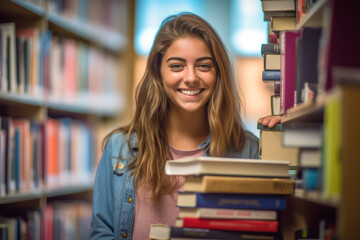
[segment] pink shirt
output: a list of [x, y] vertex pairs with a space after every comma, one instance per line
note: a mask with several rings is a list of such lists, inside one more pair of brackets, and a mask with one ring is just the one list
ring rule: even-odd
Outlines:
[[[146, 187], [140, 187], [136, 190], [135, 213], [133, 235], [132, 240], [139, 240], [148, 239], [149, 235], [150, 228], [150, 224], [162, 223], [163, 224], [174, 225], [179, 213], [179, 209], [176, 207], [177, 203], [177, 193], [175, 192], [172, 194], [163, 195], [160, 199], [158, 205], [156, 205], [152, 202], [150, 189]], [[190, 156], [205, 156], [205, 148], [198, 149], [187, 151], [176, 149], [170, 146], [170, 150], [173, 157], [173, 159], [177, 159]], [[183, 190], [184, 179], [185, 178], [181, 177], [179, 186], [177, 190]]]

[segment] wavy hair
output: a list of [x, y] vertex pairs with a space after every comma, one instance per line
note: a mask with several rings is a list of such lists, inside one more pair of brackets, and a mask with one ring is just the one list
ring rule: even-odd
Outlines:
[[166, 176], [165, 171], [165, 163], [171, 156], [168, 143], [166, 127], [167, 123], [167, 111], [169, 107], [169, 101], [164, 89], [160, 72], [162, 57], [174, 41], [182, 37], [193, 36], [200, 38], [206, 43], [216, 64], [217, 70], [217, 79], [214, 91], [207, 104], [207, 114], [212, 138], [209, 148], [210, 156], [223, 156], [228, 153], [228, 150], [235, 151], [241, 150], [244, 144], [245, 133], [240, 116], [241, 103], [237, 90], [234, 74], [227, 51], [219, 36], [208, 22], [195, 14], [184, 12], [179, 14], [169, 16], [162, 23], [157, 34], [147, 60], [146, 69], [141, 81], [137, 87], [135, 95], [136, 105], [134, 115], [130, 124], [112, 131], [120, 131], [127, 136], [128, 145], [131, 150], [129, 136], [135, 132], [138, 142], [138, 152], [134, 159], [128, 166], [137, 184], [145, 184], [151, 187], [152, 199], [156, 202], [162, 194], [170, 193], [176, 189], [178, 183], [177, 178]]

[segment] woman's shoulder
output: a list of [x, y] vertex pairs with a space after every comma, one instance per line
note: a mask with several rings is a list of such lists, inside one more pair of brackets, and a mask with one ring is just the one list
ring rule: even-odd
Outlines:
[[116, 131], [107, 136], [105, 146], [108, 147], [118, 146], [122, 146], [123, 144], [127, 144], [129, 137], [129, 142], [131, 147], [137, 147], [137, 141], [135, 133], [130, 134], [130, 137], [128, 133], [125, 133], [121, 131]]
[[247, 130], [245, 130], [245, 133], [246, 137], [245, 141], [252, 145], [253, 144], [258, 146], [259, 144], [259, 138], [251, 132]]

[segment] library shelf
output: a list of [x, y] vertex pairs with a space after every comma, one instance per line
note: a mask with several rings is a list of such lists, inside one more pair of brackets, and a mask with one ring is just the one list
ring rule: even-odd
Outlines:
[[317, 0], [306, 15], [300, 19], [299, 24], [298, 22], [295, 28], [297, 30], [303, 29], [301, 28], [306, 27], [313, 27], [318, 28], [323, 26], [323, 20], [324, 10], [327, 4], [331, 4], [329, 2], [331, 1], [327, 0]]
[[[0, 151], [0, 169], [15, 175], [13, 169], [3, 168], [4, 160], [13, 164], [13, 159], [17, 158], [15, 168], [26, 169], [24, 166], [36, 167], [32, 163], [39, 163], [41, 173], [38, 177], [42, 184], [31, 193], [26, 186], [14, 190], [10, 188], [12, 178], [1, 178], [1, 184], [5, 184], [5, 192], [1, 192], [0, 201], [0, 217], [19, 219], [35, 212], [46, 218], [47, 210], [50, 205], [63, 202], [76, 208], [80, 199], [90, 210], [94, 176], [101, 150], [101, 141], [110, 129], [117, 127], [128, 107], [131, 86], [133, 48], [129, 47], [134, 21], [134, 3], [124, 0], [108, 0], [117, 10], [109, 12], [106, 18], [110, 23], [105, 23], [99, 19], [85, 19], [78, 16], [65, 16], [57, 5], [64, 1], [0, 0], [0, 24], [11, 23], [3, 26], [16, 26], [6, 33], [15, 40], [12, 44], [6, 39], [6, 50], [14, 47], [16, 51], [9, 51], [15, 62], [8, 62], [14, 65], [15, 71], [7, 75], [9, 81], [2, 84], [5, 78], [1, 75], [0, 90]], [[26, 58], [26, 51], [21, 46], [23, 40], [32, 43], [39, 47], [36, 57]], [[86, 11], [107, 12], [100, 1], [95, 0], [100, 3], [93, 7], [94, 1], [77, 1], [87, 7]], [[68, 173], [77, 180], [71, 182], [61, 179], [63, 185], [58, 185], [62, 173]], [[90, 228], [91, 209], [87, 215], [82, 216]], [[21, 181], [31, 181], [31, 174], [23, 174]], [[0, 57], [0, 66], [11, 58]], [[42, 232], [48, 227], [40, 222], [39, 228]], [[23, 87], [22, 83], [32, 83], [31, 88]], [[17, 58], [16, 52], [24, 54], [24, 58]], [[27, 67], [35, 74], [26, 73]], [[20, 72], [20, 78], [12, 78]], [[80, 51], [82, 59], [77, 58]], [[22, 65], [19, 59], [27, 63]], [[30, 156], [31, 162], [25, 156]], [[71, 3], [68, 7], [75, 7]], [[60, 214], [56, 210], [53, 214]], [[53, 215], [54, 219], [60, 217]], [[0, 51], [5, 46], [1, 45]], [[91, 72], [95, 69], [96, 73]]]

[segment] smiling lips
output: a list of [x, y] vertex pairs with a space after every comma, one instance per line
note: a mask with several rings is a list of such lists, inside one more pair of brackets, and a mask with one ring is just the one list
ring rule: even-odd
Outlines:
[[185, 95], [192, 96], [199, 94], [204, 90], [202, 89], [181, 89], [178, 91]]

